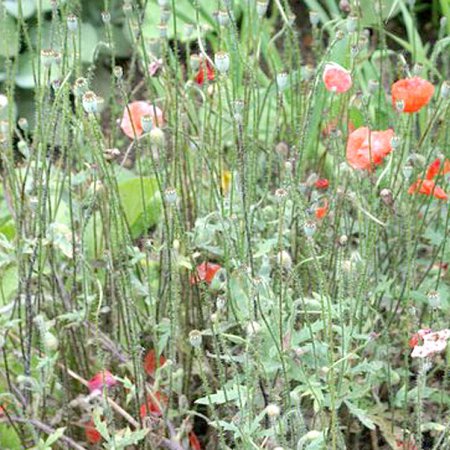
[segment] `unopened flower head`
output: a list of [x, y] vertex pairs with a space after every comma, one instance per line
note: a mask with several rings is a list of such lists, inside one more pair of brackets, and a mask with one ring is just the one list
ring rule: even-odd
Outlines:
[[228, 53], [227, 52], [219, 51], [221, 52], [217, 52], [214, 56], [214, 62], [217, 69], [220, 73], [224, 74], [228, 72], [230, 65], [230, 57]]
[[428, 302], [432, 309], [437, 309], [441, 307], [441, 298], [439, 292], [434, 290], [432, 290], [427, 293]]
[[41, 60], [44, 67], [48, 68], [52, 66], [52, 65], [55, 61], [55, 51], [52, 49], [45, 49], [41, 50]]
[[173, 187], [169, 187], [165, 189], [164, 193], [164, 197], [166, 201], [169, 205], [172, 205], [176, 203], [177, 199], [177, 193], [176, 189], [172, 188]]
[[111, 20], [111, 13], [110, 15], [109, 11], [103, 11], [101, 14], [102, 22], [105, 24], [109, 24]]
[[354, 15], [350, 15], [347, 19], [346, 26], [347, 30], [349, 33], [353, 33], [356, 31], [358, 24], [358, 17]]
[[220, 26], [224, 27], [228, 26], [230, 21], [228, 12], [224, 10], [219, 10], [218, 15], [218, 22]]
[[199, 348], [202, 344], [202, 334], [200, 331], [196, 330], [192, 330], [189, 334], [189, 341], [192, 347], [197, 348]]
[[313, 27], [317, 27], [320, 21], [320, 17], [317, 11], [311, 11], [310, 10], [309, 15], [310, 22]]
[[277, 264], [286, 270], [291, 270], [292, 268], [292, 258], [290, 254], [285, 250], [281, 250], [277, 255]]
[[310, 220], [305, 222], [303, 227], [304, 231], [305, 234], [307, 238], [312, 238], [317, 228], [317, 226], [316, 222]]
[[73, 90], [75, 95], [80, 97], [88, 91], [89, 86], [88, 81], [86, 78], [81, 77], [76, 79], [73, 86]]
[[83, 95], [82, 100], [82, 104], [84, 109], [86, 113], [96, 113], [98, 110], [98, 100], [96, 94], [92, 91], [88, 91]]
[[144, 114], [141, 118], [141, 126], [144, 133], [149, 133], [153, 128], [153, 117], [149, 114]]
[[162, 24], [167, 24], [169, 20], [171, 15], [171, 11], [169, 7], [165, 7], [160, 9], [160, 20]]
[[67, 27], [70, 32], [74, 32], [77, 31], [78, 27], [78, 19], [76, 15], [74, 14], [69, 14], [67, 17]]
[[269, 404], [268, 406], [267, 404], [266, 411], [267, 415], [272, 419], [278, 418], [280, 414], [281, 411], [279, 406], [275, 404]]
[[288, 192], [286, 189], [282, 188], [278, 188], [275, 192], [275, 199], [278, 203], [282, 203], [288, 196]]
[[258, 16], [260, 19], [264, 17], [267, 11], [268, 7], [268, 0], [258, 0], [256, 6]]
[[187, 38], [190, 38], [192, 36], [194, 29], [194, 25], [190, 23], [186, 23], [184, 26], [184, 33]]
[[284, 71], [281, 72], [276, 75], [276, 79], [277, 85], [279, 90], [282, 91], [286, 89], [288, 85], [289, 77], [288, 73]]
[[249, 337], [251, 337], [257, 334], [261, 331], [261, 326], [258, 322], [254, 321], [252, 321], [248, 323], [246, 327], [246, 335]]

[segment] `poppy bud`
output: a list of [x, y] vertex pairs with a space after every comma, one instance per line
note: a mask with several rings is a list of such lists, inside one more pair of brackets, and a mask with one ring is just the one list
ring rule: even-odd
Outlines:
[[161, 24], [167, 24], [170, 18], [171, 12], [170, 8], [165, 7], [160, 9], [160, 18]]
[[280, 251], [277, 255], [277, 264], [286, 270], [291, 270], [292, 266], [292, 259], [290, 255], [287, 251], [283, 250], [284, 251]]
[[450, 81], [446, 80], [448, 81], [444, 81], [441, 88], [441, 92], [440, 94], [443, 99], [446, 99], [450, 97]]
[[202, 334], [200, 331], [196, 330], [192, 330], [189, 334], [189, 341], [192, 347], [197, 348], [199, 348], [202, 344]]
[[440, 295], [438, 291], [433, 290], [428, 292], [427, 297], [430, 305], [433, 309], [437, 309], [441, 307], [441, 300]]
[[277, 74], [276, 79], [277, 85], [279, 90], [282, 91], [287, 87], [289, 79], [288, 73], [283, 71]]
[[275, 191], [275, 199], [278, 203], [282, 203], [287, 197], [288, 196], [288, 192], [287, 190], [283, 188], [280, 188]]
[[317, 226], [315, 222], [313, 221], [306, 221], [303, 227], [304, 231], [305, 234], [307, 238], [312, 238], [317, 228]]
[[88, 91], [88, 82], [86, 78], [81, 77], [76, 79], [73, 86], [73, 90], [75, 95], [80, 97], [85, 93]]
[[193, 24], [189, 23], [186, 23], [184, 26], [184, 32], [187, 38], [190, 38], [193, 33], [194, 29], [194, 28]]
[[86, 113], [96, 113], [98, 110], [98, 105], [97, 98], [96, 94], [92, 91], [88, 91], [83, 95], [82, 100], [82, 104], [84, 109]]
[[105, 25], [110, 23], [111, 19], [111, 15], [110, 14], [108, 11], [102, 11], [101, 15], [102, 21]]
[[29, 126], [28, 122], [26, 118], [23, 117], [19, 119], [18, 122], [19, 127], [25, 132], [28, 131], [29, 127]]
[[380, 193], [380, 197], [384, 204], [388, 206], [392, 206], [393, 204], [393, 195], [391, 190], [387, 189], [382, 189]]
[[230, 58], [228, 52], [224, 52], [220, 51], [222, 52], [217, 52], [214, 57], [214, 62], [217, 69], [220, 73], [225, 74], [228, 72], [230, 65]]
[[247, 337], [251, 337], [257, 334], [261, 331], [261, 326], [258, 322], [254, 321], [252, 321], [248, 323], [246, 327], [246, 333]]
[[168, 32], [168, 28], [166, 23], [161, 23], [158, 25], [159, 33], [160, 37], [164, 39], [167, 38]]
[[56, 351], [58, 348], [58, 340], [52, 333], [48, 332], [46, 332], [42, 338], [44, 346], [47, 351]]
[[200, 67], [201, 59], [199, 55], [197, 54], [191, 54], [190, 57], [190, 65], [193, 72], [197, 72], [198, 71]]
[[113, 73], [114, 77], [118, 80], [121, 80], [123, 77], [123, 68], [120, 66], [115, 66], [113, 69]]
[[267, 11], [268, 7], [268, 1], [266, 0], [259, 0], [256, 5], [257, 13], [259, 18], [262, 19], [265, 15]]
[[271, 419], [278, 418], [280, 414], [280, 408], [278, 405], [274, 404], [268, 404], [266, 408], [266, 412], [267, 414]]
[[220, 26], [224, 27], [228, 26], [230, 21], [229, 17], [228, 12], [224, 10], [220, 10], [218, 14], [218, 22]]
[[164, 193], [164, 197], [167, 203], [171, 205], [176, 203], [177, 199], [177, 191], [173, 188], [169, 187], [165, 189]]
[[49, 68], [54, 63], [55, 59], [55, 51], [52, 49], [44, 49], [42, 50], [41, 51], [41, 60], [44, 67]]
[[69, 14], [67, 17], [67, 27], [70, 32], [74, 32], [77, 31], [78, 27], [78, 20], [77, 16], [73, 14]]
[[347, 30], [349, 33], [353, 33], [356, 31], [358, 23], [358, 17], [354, 15], [350, 15], [347, 19], [346, 26]]
[[313, 77], [315, 72], [315, 68], [310, 64], [309, 64], [303, 67], [303, 77], [304, 81], [310, 81]]
[[148, 133], [152, 130], [153, 126], [153, 120], [151, 115], [150, 114], [146, 114], [141, 117], [141, 126], [144, 133]]
[[164, 144], [164, 132], [158, 127], [154, 127], [150, 132], [150, 141], [156, 145], [160, 146]]
[[319, 25], [320, 19], [319, 14], [315, 11], [311, 11], [310, 10], [309, 15], [310, 22], [313, 27], [317, 27], [318, 23]]

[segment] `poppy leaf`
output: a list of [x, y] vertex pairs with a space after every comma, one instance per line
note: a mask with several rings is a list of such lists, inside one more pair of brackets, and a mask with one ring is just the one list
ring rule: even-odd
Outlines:
[[132, 238], [135, 238], [139, 236], [149, 228], [157, 224], [159, 220], [161, 212], [161, 201], [155, 178], [144, 177], [142, 178], [135, 178], [124, 181], [118, 185], [119, 197], [127, 220], [130, 226]]

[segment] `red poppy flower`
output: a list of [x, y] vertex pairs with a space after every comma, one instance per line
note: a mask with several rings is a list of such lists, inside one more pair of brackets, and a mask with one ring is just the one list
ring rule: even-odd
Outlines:
[[442, 162], [439, 158], [435, 158], [437, 159], [431, 163], [428, 168], [426, 175], [426, 179], [429, 180], [433, 179], [435, 177], [440, 174], [444, 175], [445, 174], [450, 172], [450, 160], [448, 159], [445, 160], [442, 169], [441, 166]]
[[219, 264], [204, 262], [197, 266], [196, 270], [197, 274], [192, 276], [190, 281], [192, 285], [203, 281], [210, 284], [218, 270], [222, 269]]
[[200, 442], [198, 438], [194, 432], [190, 432], [189, 435], [189, 441], [191, 450], [202, 450], [202, 448]]
[[410, 440], [404, 441], [400, 439], [397, 439], [396, 442], [397, 447], [402, 450], [418, 450], [417, 446], [415, 445], [413, 441]]
[[145, 116], [150, 116], [154, 127], [161, 127], [164, 123], [163, 112], [157, 107], [145, 101], [135, 101], [125, 106], [120, 126], [123, 132], [131, 139], [133, 139], [142, 135], [144, 131], [142, 125], [142, 118]]
[[86, 425], [84, 429], [86, 438], [87, 441], [92, 444], [96, 444], [100, 442], [102, 439], [102, 437], [98, 430], [96, 429], [95, 424], [93, 419], [90, 419], [90, 420]]
[[[154, 349], [150, 349], [147, 353], [144, 360], [144, 369], [147, 374], [151, 376], [154, 376], [156, 369], [156, 353]], [[163, 366], [166, 361], [166, 359], [162, 354], [159, 358], [159, 367]]]
[[392, 102], [395, 108], [398, 102], [403, 102], [404, 104], [403, 112], [412, 113], [419, 111], [423, 107], [428, 104], [432, 97], [434, 92], [434, 86], [426, 80], [419, 77], [413, 77], [411, 78], [403, 79], [399, 80], [393, 84], [391, 89], [392, 95]]
[[329, 186], [329, 180], [325, 178], [319, 178], [315, 183], [315, 187], [318, 189], [322, 189], [324, 190], [328, 188]]
[[433, 196], [438, 199], [447, 200], [448, 196], [443, 190], [443, 189], [437, 186], [433, 180], [425, 180], [419, 179], [414, 183], [412, 184], [408, 190], [408, 194], [412, 195], [418, 193], [429, 196]]
[[328, 201], [325, 199], [323, 206], [318, 207], [315, 211], [315, 215], [317, 219], [323, 219], [326, 215], [328, 211]]
[[334, 63], [326, 63], [323, 73], [323, 81], [327, 90], [332, 92], [343, 93], [347, 91], [351, 88], [352, 84], [352, 79], [349, 71], [344, 68], [338, 64]]
[[356, 169], [366, 170], [371, 171], [374, 166], [381, 164], [383, 160], [392, 150], [391, 142], [395, 132], [391, 129], [383, 131], [372, 131], [366, 127], [361, 127], [350, 133], [347, 143], [346, 155], [349, 165]]
[[118, 382], [114, 376], [107, 370], [103, 370], [92, 377], [88, 382], [88, 388], [91, 393], [95, 391], [101, 391], [104, 387], [108, 388], [113, 386], [117, 384]]
[[205, 80], [205, 73], [206, 71], [206, 76], [208, 81], [213, 81], [215, 77], [215, 74], [213, 66], [210, 63], [208, 59], [205, 59], [200, 62], [200, 66], [196, 76], [195, 79], [197, 83], [198, 84], [202, 86]]
[[140, 413], [141, 419], [149, 415], [158, 417], [162, 416], [162, 412], [160, 407], [167, 405], [168, 399], [166, 395], [158, 391], [152, 394], [154, 398], [148, 396], [147, 403], [142, 404], [140, 408]]

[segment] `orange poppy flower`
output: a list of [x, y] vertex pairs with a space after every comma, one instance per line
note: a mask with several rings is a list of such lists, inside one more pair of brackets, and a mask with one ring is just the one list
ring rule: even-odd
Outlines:
[[167, 405], [168, 399], [166, 395], [161, 393], [158, 391], [153, 394], [154, 399], [149, 396], [146, 403], [142, 404], [140, 408], [140, 413], [141, 419], [149, 415], [158, 417], [162, 416], [162, 412], [160, 407]]
[[326, 215], [328, 211], [328, 201], [325, 199], [323, 206], [318, 207], [315, 211], [315, 215], [317, 219], [323, 219]]
[[326, 190], [329, 186], [329, 180], [325, 178], [319, 178], [315, 183], [315, 187], [318, 189]]
[[87, 441], [92, 444], [96, 444], [100, 442], [102, 439], [100, 432], [96, 429], [95, 424], [93, 419], [90, 419], [90, 420], [86, 425], [84, 429], [86, 438]]
[[150, 116], [154, 127], [161, 127], [164, 122], [162, 111], [157, 107], [145, 101], [135, 101], [129, 104], [128, 104], [124, 111], [120, 126], [123, 132], [131, 139], [133, 139], [141, 136], [144, 132], [142, 124], [142, 120], [144, 116]]
[[[147, 374], [151, 376], [154, 376], [156, 369], [156, 353], [154, 349], [150, 349], [147, 353], [144, 360], [144, 369]], [[166, 359], [162, 354], [159, 358], [159, 367], [163, 366], [166, 363]]]
[[374, 166], [381, 164], [383, 160], [392, 150], [391, 142], [395, 132], [391, 129], [383, 131], [372, 131], [366, 127], [361, 127], [350, 133], [347, 143], [346, 155], [349, 165], [355, 169], [358, 169], [371, 171]]
[[447, 200], [448, 196], [443, 190], [443, 189], [437, 186], [433, 180], [425, 180], [419, 179], [414, 183], [412, 184], [408, 190], [408, 194], [412, 195], [418, 193], [429, 196], [433, 196], [438, 199]]
[[113, 386], [117, 384], [118, 382], [114, 376], [107, 370], [103, 370], [92, 377], [88, 382], [88, 388], [91, 393], [95, 391], [101, 391], [104, 387], [108, 388]]
[[190, 280], [191, 284], [196, 284], [203, 281], [210, 284], [214, 277], [217, 271], [221, 269], [221, 266], [218, 264], [208, 262], [204, 262], [197, 266], [196, 271], [196, 275], [193, 275]]
[[195, 78], [197, 83], [198, 84], [202, 86], [205, 80], [205, 74], [208, 81], [213, 81], [215, 77], [215, 74], [214, 69], [207, 58], [206, 60], [201, 61], [200, 66]]
[[391, 89], [393, 106], [396, 107], [398, 102], [404, 102], [403, 112], [410, 113], [416, 112], [429, 103], [434, 93], [434, 86], [426, 80], [419, 77], [413, 77], [411, 78], [403, 79], [399, 80], [393, 84]]
[[436, 158], [436, 160], [431, 163], [427, 170], [426, 177], [427, 180], [431, 180], [439, 174], [443, 175], [450, 172], [450, 160], [448, 159], [445, 160], [442, 169], [441, 166], [442, 161], [438, 158]]
[[190, 432], [189, 435], [189, 442], [191, 450], [202, 450], [200, 442], [198, 438], [194, 432]]
[[350, 72], [338, 64], [336, 63], [326, 63], [323, 73], [323, 81], [325, 86], [328, 91], [333, 92], [342, 93], [346, 92], [351, 88], [352, 84], [352, 80]]

